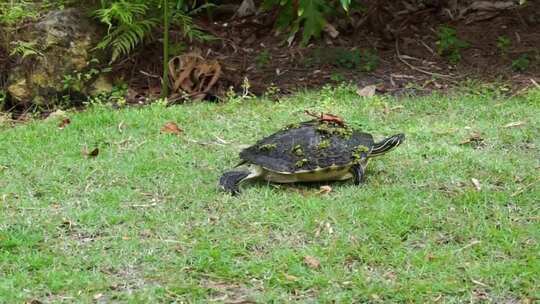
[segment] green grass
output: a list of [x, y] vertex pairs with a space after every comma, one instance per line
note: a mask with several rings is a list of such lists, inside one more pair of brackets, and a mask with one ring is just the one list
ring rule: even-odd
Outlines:
[[[203, 103], [166, 108], [158, 104], [142, 108], [114, 110], [106, 106], [94, 106], [82, 113], [69, 113], [72, 123], [60, 131], [57, 119], [31, 122], [17, 127], [0, 127], [0, 303], [16, 303], [35, 299], [45, 302], [193, 302], [251, 300], [262, 303], [305, 302], [436, 302], [444, 303], [525, 301], [540, 298], [539, 152], [540, 146], [540, 90], [509, 99], [495, 90], [475, 88], [473, 93], [462, 90], [451, 95], [403, 99], [358, 97], [349, 87], [300, 94], [278, 103], [258, 99], [217, 104]], [[400, 132], [408, 135], [405, 144], [369, 164], [366, 185], [357, 188], [350, 182], [332, 182], [332, 193], [320, 195], [318, 186], [282, 186], [259, 183], [246, 184], [242, 196], [232, 197], [216, 190], [220, 173], [236, 164], [239, 150], [285, 125], [307, 119], [302, 110], [332, 112], [374, 134], [377, 139]], [[159, 129], [168, 121], [176, 121], [185, 131], [183, 135], [160, 134]], [[484, 139], [479, 146], [460, 144], [476, 132]], [[320, 260], [320, 267], [314, 270], [303, 263], [306, 255]], [[81, 152], [85, 147], [101, 149], [97, 158], [87, 158]], [[521, 121], [521, 126], [505, 128], [505, 124]], [[480, 181], [480, 192], [471, 181], [472, 177]]]

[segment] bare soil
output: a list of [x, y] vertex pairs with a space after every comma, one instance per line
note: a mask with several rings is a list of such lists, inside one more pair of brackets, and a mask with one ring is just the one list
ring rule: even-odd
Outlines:
[[[378, 24], [369, 24], [356, 30], [339, 26], [339, 20], [330, 21], [338, 28], [339, 35], [333, 39], [325, 33], [321, 39], [303, 47], [296, 39], [288, 46], [286, 34], [277, 34], [271, 26], [272, 14], [250, 18], [225, 19], [211, 22], [198, 18], [198, 26], [219, 39], [206, 43], [190, 43], [189, 50], [199, 50], [204, 57], [218, 60], [224, 70], [213, 93], [221, 97], [231, 87], [240, 92], [247, 79], [251, 93], [258, 95], [271, 91], [285, 94], [304, 88], [317, 88], [327, 84], [349, 81], [360, 87], [373, 84], [377, 86], [378, 91], [395, 94], [421, 93], [448, 89], [468, 79], [504, 82], [513, 90], [536, 85], [540, 80], [540, 1], [529, 5], [520, 9], [508, 10], [482, 17], [453, 21], [447, 16], [441, 16], [440, 11], [426, 9], [400, 19], [379, 20]], [[143, 95], [159, 93], [160, 58], [158, 44], [133, 58], [131, 63], [123, 67], [131, 71], [130, 78], [133, 89]], [[342, 49], [372, 50], [379, 56], [378, 68], [370, 72], [363, 72], [356, 68], [350, 69], [338, 66], [332, 54]], [[467, 42], [469, 46], [461, 51], [461, 60], [456, 64], [451, 64], [447, 57], [439, 55], [437, 51], [437, 30], [442, 24], [457, 29], [457, 38]], [[530, 61], [524, 72], [512, 69], [512, 62], [525, 54]], [[371, 29], [386, 22], [392, 33]], [[498, 47], [498, 41], [504, 37], [511, 42], [505, 49]], [[172, 40], [182, 41], [181, 33], [175, 32]], [[148, 74], [157, 75], [151, 78]], [[140, 70], [146, 71], [144, 76]]]

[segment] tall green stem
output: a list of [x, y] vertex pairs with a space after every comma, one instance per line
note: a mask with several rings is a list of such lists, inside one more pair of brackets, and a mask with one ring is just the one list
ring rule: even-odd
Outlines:
[[161, 94], [163, 98], [167, 97], [169, 94], [168, 66], [169, 56], [169, 11], [168, 0], [163, 0], [163, 41], [163, 69], [162, 90], [162, 94]]

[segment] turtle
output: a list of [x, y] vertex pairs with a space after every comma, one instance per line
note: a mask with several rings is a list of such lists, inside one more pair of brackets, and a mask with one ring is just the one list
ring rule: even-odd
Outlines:
[[260, 140], [253, 145], [242, 150], [239, 154], [241, 161], [234, 169], [223, 173], [219, 181], [219, 185], [221, 189], [234, 195], [240, 193], [240, 184], [248, 180], [260, 179], [277, 183], [316, 182], [345, 180], [353, 178], [355, 186], [363, 183], [365, 179], [365, 169], [370, 158], [382, 155], [400, 145], [405, 140], [405, 135], [401, 133], [391, 136], [375, 143], [372, 135], [352, 128], [339, 119], [335, 119], [336, 116], [326, 116], [332, 119], [316, 119], [290, 125]]

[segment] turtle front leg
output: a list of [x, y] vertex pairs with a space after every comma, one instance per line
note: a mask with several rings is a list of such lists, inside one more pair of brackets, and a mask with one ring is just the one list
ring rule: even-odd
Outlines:
[[367, 154], [362, 152], [359, 162], [351, 167], [351, 169], [354, 179], [354, 183], [355, 185], [359, 185], [365, 182], [365, 168], [367, 165]]
[[224, 191], [228, 192], [234, 196], [240, 193], [240, 183], [246, 180], [255, 178], [261, 175], [261, 171], [260, 168], [254, 166], [250, 166], [244, 170], [236, 170], [225, 172], [221, 177], [219, 181], [219, 185]]
[[363, 166], [359, 164], [355, 164], [357, 165], [352, 166], [351, 170], [354, 178], [354, 184], [357, 185], [364, 183], [365, 179], [365, 171]]
[[250, 171], [228, 171], [230, 172], [225, 172], [221, 177], [219, 181], [219, 185], [222, 189], [223, 190], [232, 194], [233, 195], [237, 195], [240, 191], [239, 186], [240, 182], [250, 175]]

